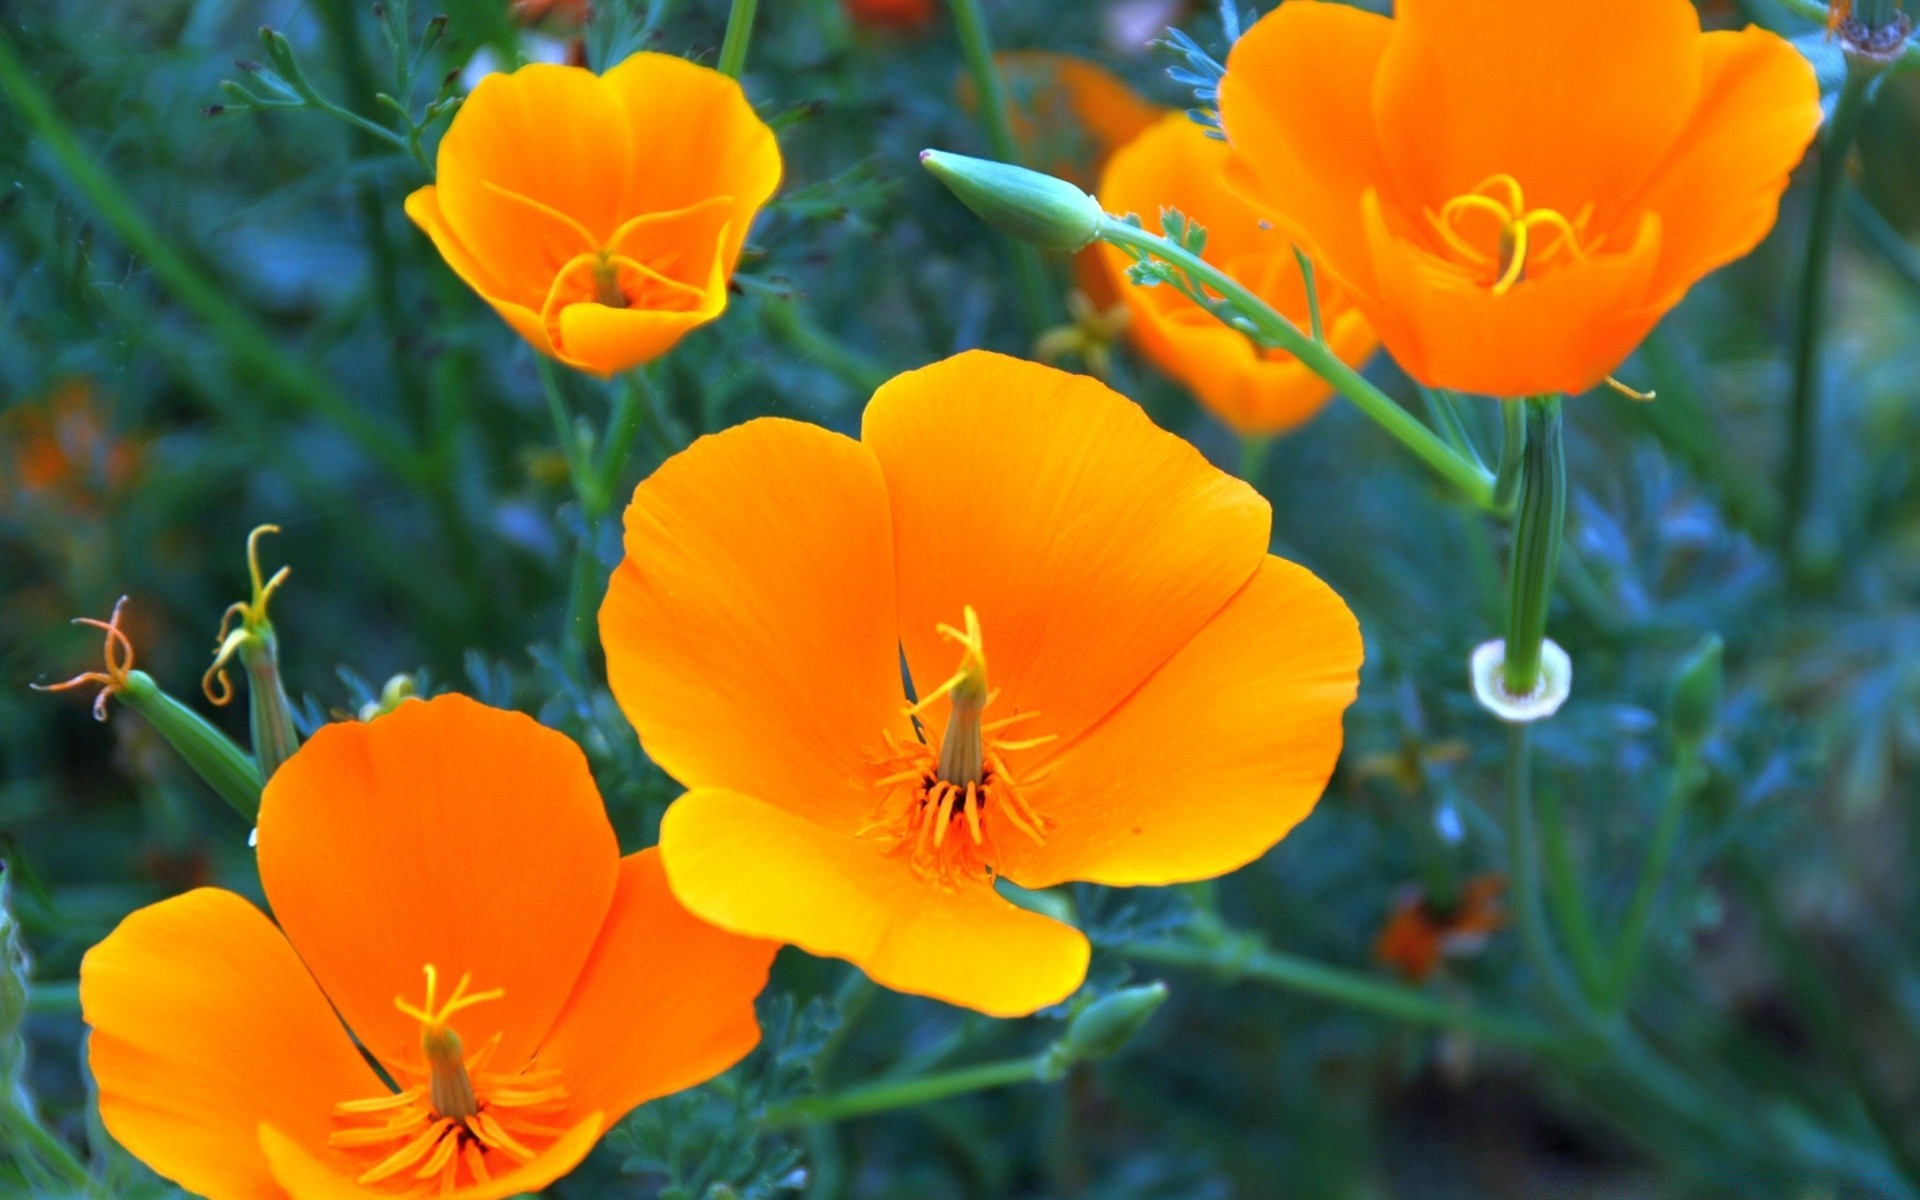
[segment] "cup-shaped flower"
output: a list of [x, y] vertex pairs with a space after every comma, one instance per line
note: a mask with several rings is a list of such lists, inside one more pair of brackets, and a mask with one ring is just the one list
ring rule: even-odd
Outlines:
[[696, 442], [639, 485], [626, 517], [626, 557], [613, 576], [600, 619], [611, 685], [651, 757], [690, 789], [665, 815], [660, 849], [672, 889], [691, 911], [725, 928], [853, 961], [880, 983], [1000, 1015], [1024, 1014], [1068, 996], [1083, 980], [1090, 948], [1079, 930], [1006, 901], [993, 885], [998, 876], [1037, 890], [1073, 880], [1149, 886], [1219, 876], [1261, 856], [1313, 808], [1333, 768], [1362, 653], [1357, 625], [1344, 603], [1308, 571], [1269, 555], [1268, 504], [1095, 379], [973, 351], [890, 380], [868, 404], [860, 441], [797, 422], [763, 418]]
[[211, 1200], [337, 1200], [394, 1195], [449, 1195], [476, 1200], [534, 1192], [574, 1167], [608, 1126], [641, 1102], [699, 1083], [738, 1061], [759, 1039], [752, 1005], [776, 948], [698, 922], [668, 892], [656, 850], [622, 858], [584, 758], [568, 739], [521, 716], [449, 697], [408, 703], [370, 723], [326, 726], [272, 777], [258, 816], [260, 880], [279, 926], [234, 893], [204, 887], [135, 912], [84, 958], [80, 988], [102, 1120], [116, 1139], [160, 1174]]
[[[1103, 208], [1114, 213], [1138, 213], [1149, 228], [1162, 233], [1162, 210], [1175, 208], [1208, 232], [1203, 256], [1306, 330], [1311, 314], [1305, 279], [1288, 235], [1273, 227], [1224, 183], [1229, 149], [1182, 113], [1174, 113], [1119, 151], [1107, 165], [1098, 194]], [[1263, 349], [1170, 286], [1135, 286], [1126, 279], [1133, 258], [1117, 246], [1102, 245], [1102, 261], [1131, 314], [1128, 331], [1136, 346], [1163, 371], [1185, 383], [1210, 410], [1240, 434], [1270, 434], [1292, 429], [1317, 413], [1332, 395], [1331, 386], [1285, 351]], [[1346, 362], [1357, 367], [1378, 345], [1372, 330], [1337, 283], [1322, 280], [1316, 287], [1327, 344]]]
[[1779, 196], [1821, 121], [1813, 68], [1789, 43], [1760, 29], [1703, 33], [1690, 0], [1619, 0], [1600, 11], [1584, 5], [1513, 0], [1401, 0], [1392, 19], [1341, 4], [1293, 0], [1256, 23], [1232, 49], [1220, 109], [1233, 154], [1229, 182], [1300, 239], [1322, 271], [1345, 288], [1405, 370], [1430, 385], [1507, 397], [1584, 390], [1602, 381], [1700, 277], [1748, 252], [1774, 224]]
[[463, 103], [437, 151], [437, 181], [407, 197], [407, 214], [431, 237], [447, 263], [537, 350], [583, 371], [606, 376], [650, 360], [671, 348], [688, 331], [720, 316], [749, 225], [780, 182], [782, 163], [774, 136], [749, 105], [737, 83], [718, 72], [670, 55], [642, 52], [599, 76], [579, 67], [539, 64], [485, 77]]

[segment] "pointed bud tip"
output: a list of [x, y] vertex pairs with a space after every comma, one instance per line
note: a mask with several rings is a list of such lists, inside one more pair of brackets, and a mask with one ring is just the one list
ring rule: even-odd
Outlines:
[[930, 149], [921, 151], [920, 162], [977, 216], [1012, 236], [1048, 250], [1073, 253], [1097, 240], [1105, 214], [1096, 199], [1068, 182], [1018, 166]]

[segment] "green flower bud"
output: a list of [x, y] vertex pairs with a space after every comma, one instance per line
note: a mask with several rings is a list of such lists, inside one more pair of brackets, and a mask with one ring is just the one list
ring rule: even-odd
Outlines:
[[1060, 1046], [1064, 1057], [1070, 1061], [1090, 1061], [1110, 1057], [1127, 1045], [1167, 999], [1168, 990], [1163, 982], [1123, 989], [1096, 1000], [1072, 1018]]
[[1106, 215], [1097, 201], [1078, 187], [1042, 173], [1017, 166], [927, 149], [920, 154], [922, 164], [974, 213], [1009, 235], [1048, 250], [1072, 253], [1097, 240]]
[[1716, 725], [1723, 694], [1723, 643], [1718, 634], [1708, 634], [1683, 658], [1673, 677], [1668, 708], [1669, 726], [1675, 738], [1684, 744], [1697, 746], [1711, 735]]

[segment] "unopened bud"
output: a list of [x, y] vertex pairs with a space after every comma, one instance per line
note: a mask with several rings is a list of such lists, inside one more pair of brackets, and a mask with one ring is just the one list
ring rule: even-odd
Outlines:
[[1688, 745], [1698, 746], [1711, 735], [1716, 725], [1723, 694], [1723, 643], [1718, 634], [1708, 634], [1682, 660], [1673, 677], [1668, 709], [1669, 726], [1675, 738]]
[[927, 149], [921, 153], [921, 163], [976, 215], [1010, 235], [1045, 249], [1064, 252], [1078, 251], [1097, 240], [1106, 214], [1096, 200], [1077, 186], [1023, 167]]
[[417, 697], [417, 685], [410, 675], [403, 673], [392, 676], [384, 685], [377, 699], [361, 706], [356, 715], [361, 722], [368, 722], [392, 712], [404, 702]]
[[1060, 1044], [1063, 1056], [1070, 1061], [1092, 1061], [1109, 1057], [1126, 1047], [1167, 999], [1168, 990], [1162, 981], [1147, 985], [1125, 988], [1098, 999], [1073, 1017]]

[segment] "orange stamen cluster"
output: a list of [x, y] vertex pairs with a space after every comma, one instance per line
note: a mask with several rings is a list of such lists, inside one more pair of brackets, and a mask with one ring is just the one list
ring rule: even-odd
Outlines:
[[104, 630], [106, 636], [103, 651], [103, 670], [84, 672], [59, 683], [48, 685], [32, 684], [34, 691], [57, 692], [97, 684], [101, 689], [95, 698], [92, 709], [95, 720], [106, 721], [108, 699], [125, 688], [136, 663], [133, 645], [121, 626], [122, 614], [128, 598], [122, 595], [107, 621], [90, 618], [74, 618], [72, 623]]
[[496, 1169], [531, 1161], [537, 1153], [525, 1143], [556, 1138], [566, 1131], [550, 1122], [567, 1101], [566, 1089], [558, 1085], [558, 1072], [531, 1067], [515, 1072], [487, 1072], [480, 1069], [500, 1043], [498, 1033], [470, 1057], [448, 1020], [458, 1012], [503, 996], [503, 990], [469, 993], [470, 977], [464, 975], [444, 1002], [436, 1004], [437, 968], [428, 964], [425, 1003], [417, 1007], [396, 997], [398, 1010], [421, 1023], [422, 1064], [394, 1064], [393, 1072], [405, 1086], [390, 1095], [338, 1103], [333, 1114], [345, 1123], [376, 1122], [333, 1132], [328, 1145], [340, 1150], [386, 1152], [355, 1179], [362, 1187], [389, 1184], [397, 1196], [449, 1195], [459, 1186], [490, 1183]]
[[1586, 227], [1592, 216], [1591, 204], [1570, 220], [1556, 209], [1527, 207], [1521, 185], [1512, 175], [1496, 174], [1483, 180], [1468, 192], [1447, 201], [1437, 214], [1431, 211], [1426, 215], [1445, 247], [1487, 285], [1494, 295], [1504, 295], [1533, 272], [1564, 257], [1581, 262], [1587, 257]]
[[985, 814], [995, 812], [1014, 830], [1040, 844], [1048, 824], [1028, 803], [1021, 789], [1045, 777], [1045, 769], [1016, 779], [1005, 756], [1052, 742], [1056, 735], [1007, 740], [1000, 733], [1039, 714], [1028, 711], [990, 722], [982, 718], [999, 693], [988, 690], [983, 638], [977, 614], [968, 606], [963, 630], [941, 624], [940, 635], [962, 647], [961, 663], [953, 676], [906, 709], [918, 729], [926, 712], [939, 700], [948, 700], [949, 718], [938, 751], [923, 740], [904, 742], [890, 732], [883, 734], [888, 751], [876, 760], [882, 773], [873, 785], [882, 792], [871, 820], [861, 833], [878, 833], [885, 838], [887, 852], [907, 854], [917, 873], [947, 889], [964, 880], [989, 881], [994, 877], [994, 827]]

